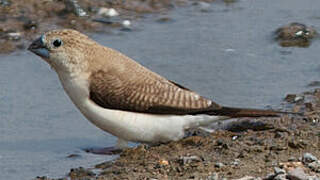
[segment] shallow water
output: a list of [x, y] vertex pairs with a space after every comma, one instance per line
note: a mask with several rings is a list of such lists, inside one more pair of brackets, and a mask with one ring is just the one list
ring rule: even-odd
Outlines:
[[[211, 5], [210, 12], [202, 13], [197, 6], [179, 9], [169, 12], [174, 21], [167, 23], [156, 23], [150, 15], [137, 24], [139, 31], [125, 32], [115, 32], [111, 35], [91, 34], [92, 38], [107, 46], [117, 49], [158, 73], [224, 105], [235, 106], [257, 107], [262, 108], [267, 106], [278, 107], [283, 97], [288, 93], [298, 93], [308, 89], [306, 85], [311, 81], [319, 79], [319, 42], [315, 40], [309, 48], [282, 48], [272, 41], [272, 31], [282, 25], [292, 22], [299, 22], [312, 25], [319, 30], [320, 24], [320, 1], [308, 0], [271, 0], [267, 1], [247, 0], [241, 0], [227, 6], [223, 3], [216, 2]], [[99, 130], [85, 119], [74, 106], [65, 94], [54, 71], [44, 62], [29, 52], [24, 51], [5, 56], [0, 56], [0, 121], [0, 179], [29, 179], [38, 176], [62, 177], [72, 168], [81, 166], [90, 167], [97, 163], [114, 158], [110, 156], [101, 156], [84, 153], [82, 149], [87, 147], [104, 146], [110, 146], [115, 144], [116, 139], [110, 135]], [[79, 158], [65, 158], [71, 154], [80, 154]]]

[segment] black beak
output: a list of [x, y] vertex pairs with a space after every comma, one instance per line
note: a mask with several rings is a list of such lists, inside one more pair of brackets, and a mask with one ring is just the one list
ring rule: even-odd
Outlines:
[[28, 50], [36, 54], [41, 57], [46, 58], [50, 57], [49, 56], [49, 52], [43, 42], [42, 37], [39, 38], [32, 42], [30, 46], [29, 45]]

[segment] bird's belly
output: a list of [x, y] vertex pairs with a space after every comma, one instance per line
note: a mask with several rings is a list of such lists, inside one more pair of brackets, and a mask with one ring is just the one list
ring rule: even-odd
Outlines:
[[100, 107], [90, 100], [88, 100], [85, 104], [80, 110], [91, 122], [101, 129], [110, 133], [122, 139], [130, 141], [138, 142], [153, 143], [164, 142], [181, 139], [184, 135], [184, 131], [188, 126], [190, 124], [188, 120], [185, 116], [165, 115], [155, 115], [116, 110], [108, 109]]

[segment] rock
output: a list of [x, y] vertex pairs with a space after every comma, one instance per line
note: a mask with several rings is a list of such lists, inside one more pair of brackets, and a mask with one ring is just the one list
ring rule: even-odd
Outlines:
[[224, 166], [224, 164], [219, 162], [217, 162], [216, 164], [215, 162], [215, 167], [218, 168], [220, 168]]
[[278, 40], [280, 45], [285, 47], [294, 46], [306, 47], [310, 45], [310, 40], [314, 38], [317, 34], [316, 30], [303, 24], [294, 22], [279, 28], [275, 31], [276, 39], [277, 40]]
[[168, 161], [163, 159], [164, 160], [160, 160], [159, 163], [160, 165], [164, 165], [165, 166], [169, 165], [169, 162]]
[[320, 81], [313, 81], [311, 82], [306, 86], [311, 87], [315, 87], [320, 86]]
[[219, 180], [219, 176], [218, 173], [213, 173], [213, 174], [207, 177], [206, 180]]
[[278, 167], [274, 167], [274, 173], [277, 175], [281, 174], [285, 174], [287, 172], [285, 170]]
[[173, 22], [173, 19], [171, 17], [167, 16], [163, 16], [159, 18], [156, 20], [156, 22], [161, 23], [166, 23]]
[[19, 32], [9, 32], [7, 35], [9, 40], [20, 40], [21, 38], [21, 33]]
[[122, 24], [122, 29], [120, 30], [127, 31], [131, 31], [131, 22], [128, 20], [124, 20], [123, 22], [122, 20], [121, 26]]
[[275, 174], [271, 173], [270, 173], [265, 177], [262, 179], [267, 180], [272, 180], [277, 176]]
[[315, 161], [310, 163], [307, 165], [311, 170], [313, 170], [315, 172], [320, 173], [320, 161]]
[[316, 157], [309, 153], [305, 153], [303, 156], [302, 162], [303, 161], [305, 163], [310, 163], [318, 160]]
[[293, 180], [306, 180], [308, 179], [308, 175], [305, 173], [303, 169], [299, 167], [300, 168], [294, 168], [296, 169], [289, 170], [287, 177], [288, 179]]
[[301, 102], [305, 99], [303, 98], [305, 97], [294, 94], [289, 94], [285, 97], [285, 101], [289, 102], [290, 103], [296, 103]]
[[190, 157], [184, 156], [186, 157], [182, 157], [177, 161], [179, 161], [181, 165], [185, 165], [190, 163], [193, 162], [199, 162], [203, 160], [199, 157], [197, 156], [188, 156]]
[[288, 161], [291, 162], [296, 161], [296, 158], [293, 156], [292, 156], [288, 158]]
[[107, 17], [114, 17], [119, 15], [119, 13], [113, 8], [105, 8], [103, 7], [98, 10], [98, 15], [99, 15]]
[[93, 177], [95, 176], [95, 172], [94, 174], [93, 172], [82, 167], [78, 167], [80, 168], [71, 169], [69, 173], [70, 174], [68, 174], [71, 179], [85, 179], [85, 178], [89, 179], [89, 177]]
[[6, 6], [10, 6], [11, 5], [11, 1], [7, 0], [0, 0], [0, 6], [4, 6], [2, 7]]
[[198, 2], [198, 6], [199, 6], [201, 12], [209, 12], [211, 7], [212, 6], [208, 3], [204, 2], [199, 1], [201, 2]]
[[27, 20], [23, 25], [24, 29], [27, 30], [33, 30], [37, 28], [38, 27], [38, 23], [36, 21], [32, 20]]
[[82, 9], [80, 5], [79, 5], [77, 0], [64, 0], [65, 5], [68, 12], [71, 12], [80, 17], [87, 16], [87, 13]]
[[236, 140], [238, 137], [239, 136], [234, 136], [233, 135], [232, 140]]
[[238, 159], [236, 159], [230, 164], [234, 166], [238, 166], [240, 164], [240, 160]]
[[78, 154], [71, 154], [66, 157], [68, 158], [77, 158], [82, 157]]
[[287, 174], [278, 174], [280, 175], [276, 175], [273, 179], [274, 180], [287, 180], [286, 175]]
[[250, 176], [246, 176], [238, 179], [235, 180], [255, 180], [257, 178]]

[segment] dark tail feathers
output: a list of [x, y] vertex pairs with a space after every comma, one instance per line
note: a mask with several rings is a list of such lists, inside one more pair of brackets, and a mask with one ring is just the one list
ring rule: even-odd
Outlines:
[[224, 107], [220, 108], [222, 109], [218, 109], [210, 112], [209, 114], [212, 115], [229, 116], [234, 118], [241, 117], [278, 117], [282, 114], [297, 114], [299, 113], [286, 112], [269, 110], [253, 109], [242, 108]]

